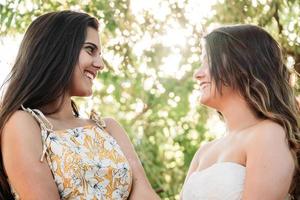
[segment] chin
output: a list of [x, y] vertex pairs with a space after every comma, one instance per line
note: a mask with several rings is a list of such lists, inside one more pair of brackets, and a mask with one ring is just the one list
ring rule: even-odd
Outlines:
[[93, 92], [91, 91], [87, 92], [81, 96], [86, 97], [92, 96]]
[[93, 93], [91, 89], [90, 90], [78, 91], [73, 93], [71, 96], [86, 97], [92, 96]]
[[199, 97], [199, 103], [205, 105], [206, 105], [206, 102], [210, 100], [209, 99], [207, 96], [203, 95]]
[[212, 105], [211, 99], [207, 97], [202, 97], [199, 99], [199, 103], [204, 106], [210, 107], [214, 107]]

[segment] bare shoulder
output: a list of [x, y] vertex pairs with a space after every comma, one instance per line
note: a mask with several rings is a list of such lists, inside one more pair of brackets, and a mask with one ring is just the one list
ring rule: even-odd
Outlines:
[[107, 117], [103, 118], [103, 119], [105, 123], [106, 127], [105, 129], [113, 136], [119, 135], [120, 134], [124, 134], [125, 132], [125, 131], [122, 126], [121, 126], [119, 122], [117, 122], [114, 118], [110, 117]]
[[247, 151], [260, 152], [258, 151], [265, 150], [265, 155], [268, 151], [273, 153], [269, 155], [282, 155], [282, 159], [285, 159], [285, 161], [289, 161], [293, 160], [292, 157], [291, 153], [289, 149], [288, 142], [286, 137], [286, 133], [283, 127], [280, 125], [272, 121], [268, 120], [264, 120], [264, 121], [257, 125], [249, 135], [247, 144]]
[[22, 110], [18, 110], [14, 112], [11, 116], [7, 122], [8, 123], [20, 122], [25, 121], [29, 121], [33, 122], [35, 121], [33, 117], [27, 112]]
[[22, 136], [22, 139], [26, 139], [26, 137], [24, 137], [24, 132], [29, 133], [27, 134], [32, 134], [36, 135], [35, 132], [39, 132], [40, 130], [39, 126], [35, 119], [28, 113], [24, 111], [18, 110], [12, 114], [6, 123], [5, 123], [2, 134], [2, 139], [7, 137], [19, 136], [19, 135]]
[[110, 117], [105, 117], [107, 118], [103, 118], [104, 122], [105, 122], [106, 126], [105, 130], [114, 138], [121, 147], [123, 151], [126, 151], [126, 148], [129, 148], [127, 147], [132, 146], [131, 142], [126, 132], [122, 126], [114, 119]]
[[255, 126], [248, 135], [248, 142], [250, 146], [254, 143], [258, 145], [260, 144], [266, 146], [264, 145], [274, 148], [276, 144], [279, 145], [286, 146], [288, 149], [288, 144], [286, 138], [286, 134], [284, 128], [280, 125], [279, 124], [269, 120], [265, 120]]
[[24, 111], [15, 111], [10, 117], [4, 126], [1, 135], [1, 142], [2, 148], [1, 146], [3, 156], [12, 154], [10, 153], [17, 150], [23, 155], [22, 150], [29, 149], [34, 150], [38, 154], [42, 148], [42, 143], [41, 139], [40, 128], [36, 120], [28, 113]]
[[275, 131], [275, 133], [277, 136], [281, 136], [281, 137], [285, 135], [285, 132], [283, 127], [279, 124], [273, 121], [269, 120], [265, 120], [263, 121], [259, 124], [258, 124], [257, 128], [259, 128], [263, 130], [267, 133], [271, 133]]
[[107, 117], [103, 118], [103, 119], [106, 125], [107, 129], [111, 129], [110, 128], [121, 126], [120, 125], [114, 118], [110, 117]]

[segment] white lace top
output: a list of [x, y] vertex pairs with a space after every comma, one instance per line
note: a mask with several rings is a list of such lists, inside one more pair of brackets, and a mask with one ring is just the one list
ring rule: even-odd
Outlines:
[[185, 184], [183, 190], [183, 200], [238, 200], [242, 199], [242, 195], [244, 186], [246, 168], [239, 164], [232, 162], [219, 162], [221, 163], [216, 163], [209, 167], [203, 170], [192, 173]]

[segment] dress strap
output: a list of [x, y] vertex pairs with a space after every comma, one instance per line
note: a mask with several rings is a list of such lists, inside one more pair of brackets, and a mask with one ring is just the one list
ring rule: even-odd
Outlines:
[[106, 124], [105, 122], [97, 112], [93, 109], [92, 108], [90, 115], [90, 119], [94, 121], [100, 128], [104, 129], [106, 128]]
[[40, 110], [36, 109], [25, 108], [22, 104], [21, 107], [23, 110], [28, 112], [38, 121], [42, 128], [43, 128], [48, 131], [53, 131], [53, 126], [48, 120], [45, 116]]
[[53, 125], [49, 122], [45, 116], [40, 110], [36, 109], [25, 108], [22, 104], [21, 106], [22, 110], [23, 110], [29, 113], [37, 120], [40, 125], [41, 129], [46, 132], [45, 141], [43, 141], [43, 149], [42, 154], [40, 160], [42, 163], [47, 152], [47, 150], [46, 141], [49, 135], [49, 133], [53, 131]]

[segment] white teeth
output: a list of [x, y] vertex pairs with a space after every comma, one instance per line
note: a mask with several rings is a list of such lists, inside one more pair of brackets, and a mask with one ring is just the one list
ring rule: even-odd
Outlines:
[[90, 80], [94, 79], [94, 75], [91, 73], [86, 71], [84, 74], [90, 79], [92, 79]]

